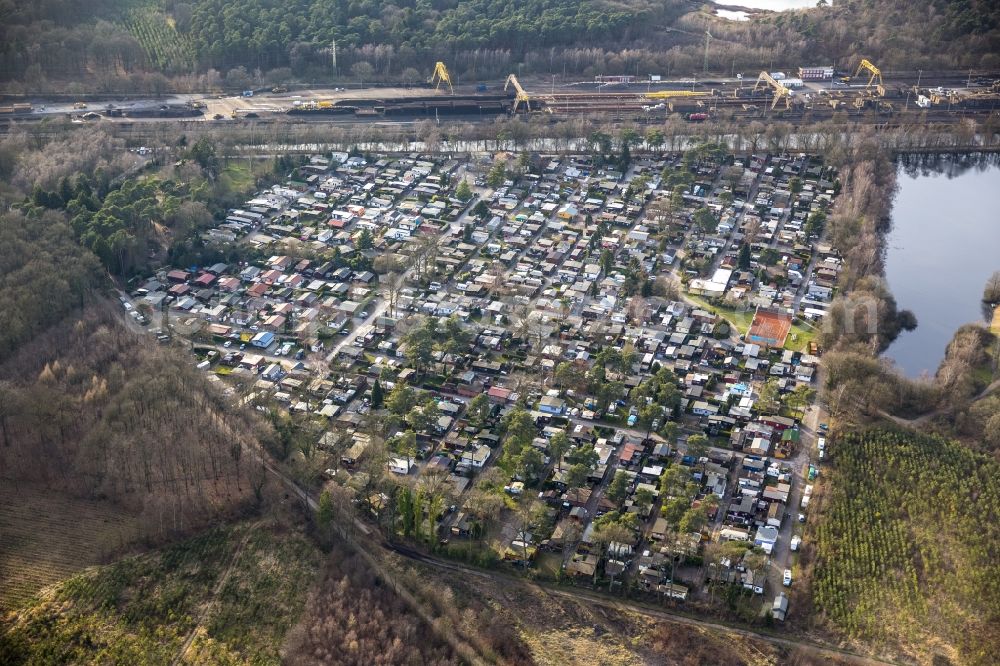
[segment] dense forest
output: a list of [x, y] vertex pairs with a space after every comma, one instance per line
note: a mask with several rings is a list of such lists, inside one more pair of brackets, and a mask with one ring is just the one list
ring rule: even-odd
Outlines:
[[0, 362], [21, 344], [58, 322], [72, 310], [80, 308], [90, 299], [91, 291], [99, 282], [99, 266], [94, 256], [83, 250], [74, 242], [69, 228], [57, 213], [48, 213], [31, 218], [19, 213], [0, 214], [0, 312], [4, 313], [4, 325], [0, 327]]
[[262, 482], [262, 469], [245, 447], [259, 438], [257, 423], [225, 404], [222, 394], [208, 386], [203, 376], [168, 349], [151, 348], [138, 334], [127, 329], [110, 306], [96, 303], [54, 325], [19, 348], [0, 368], [0, 434], [0, 479], [4, 483], [41, 483], [56, 491], [88, 497], [108, 498], [144, 514], [150, 537], [185, 531], [251, 501]]
[[[36, 141], [25, 131], [13, 132], [0, 139], [0, 184], [0, 205], [7, 205], [19, 211], [3, 220], [3, 233], [10, 234], [14, 228], [36, 236], [55, 224], [65, 223], [56, 234], [63, 236], [63, 247], [74, 249], [73, 238], [94, 254], [109, 273], [126, 281], [137, 275], [150, 275], [150, 266], [168, 257], [178, 263], [227, 260], [221, 253], [206, 248], [196, 232], [213, 223], [214, 214], [235, 203], [257, 176], [269, 176], [275, 168], [287, 173], [291, 161], [279, 160], [250, 167], [230, 165], [228, 159], [217, 159], [214, 141], [204, 138], [187, 145], [183, 137], [171, 148], [160, 147], [161, 154], [170, 149], [179, 159], [173, 165], [158, 169], [155, 161], [147, 161], [125, 148], [125, 142], [103, 127], [93, 126], [43, 142]], [[0, 250], [9, 272], [23, 264], [29, 271], [38, 265], [9, 247]], [[43, 272], [43, 279], [72, 276], [72, 270]], [[154, 175], [143, 174], [149, 166]], [[72, 269], [74, 264], [69, 260], [65, 268]], [[34, 230], [35, 219], [43, 222]], [[23, 279], [14, 274], [8, 280]]]
[[[103, 0], [83, 6], [61, 0], [3, 0], [0, 4], [0, 78], [10, 90], [42, 90], [61, 82], [60, 90], [141, 91], [235, 89], [295, 79], [307, 81], [354, 80], [416, 83], [426, 78], [435, 59], [447, 61], [462, 80], [489, 80], [514, 71], [536, 75], [659, 74], [745, 71], [819, 63], [851, 68], [861, 55], [874, 58], [884, 68], [911, 71], [920, 68], [1000, 68], [1000, 20], [996, 4], [985, 0], [895, 2], [891, 0], [845, 0], [823, 7], [758, 16], [744, 23], [718, 19], [698, 4], [679, 0], [617, 0], [425, 1], [269, 0]], [[706, 54], [703, 41], [706, 29], [712, 33]]]
[[873, 430], [840, 437], [831, 449], [835, 464], [829, 484], [831, 492], [817, 531], [814, 600], [821, 614], [852, 637], [909, 647], [939, 645], [955, 664], [994, 664], [1000, 645], [996, 628], [1000, 622], [1000, 521], [996, 518], [1000, 499], [1000, 467], [995, 460], [952, 441], [911, 432]]
[[42, 486], [65, 496], [106, 499], [143, 518], [143, 537], [159, 539], [244, 510], [258, 501], [262, 472], [252, 455], [255, 445], [270, 432], [247, 414], [233, 409], [175, 349], [151, 346], [125, 324], [118, 305], [109, 303], [111, 273], [128, 276], [145, 269], [151, 249], [165, 249], [173, 236], [185, 241], [199, 225], [212, 220], [206, 204], [216, 195], [204, 171], [217, 168], [209, 150], [192, 146], [191, 170], [178, 173], [179, 181], [127, 176], [143, 165], [122, 143], [100, 129], [40, 142], [20, 133], [0, 139], [0, 168], [4, 183], [0, 198], [12, 210], [0, 214], [0, 304], [5, 324], [0, 331], [0, 479], [4, 484]]

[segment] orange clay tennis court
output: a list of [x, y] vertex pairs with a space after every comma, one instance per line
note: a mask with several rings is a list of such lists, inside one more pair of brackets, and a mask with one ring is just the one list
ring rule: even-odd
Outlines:
[[766, 345], [772, 347], [783, 347], [790, 330], [792, 322], [791, 315], [781, 312], [758, 309], [756, 312], [746, 336], [747, 342]]

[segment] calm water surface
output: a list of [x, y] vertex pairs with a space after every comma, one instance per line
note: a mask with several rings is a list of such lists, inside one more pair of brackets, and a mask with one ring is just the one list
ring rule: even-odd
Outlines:
[[716, 4], [721, 5], [743, 7], [751, 9], [759, 9], [777, 11], [808, 8], [816, 7], [816, 0], [716, 0]]
[[943, 158], [912, 157], [899, 166], [897, 195], [893, 204], [892, 229], [887, 238], [885, 264], [886, 278], [900, 308], [914, 311], [918, 324], [916, 331], [902, 332], [886, 353], [907, 376], [916, 377], [925, 372], [934, 374], [955, 331], [963, 324], [984, 321], [981, 299], [986, 280], [996, 270], [1000, 270], [1000, 166], [995, 158], [950, 156]]

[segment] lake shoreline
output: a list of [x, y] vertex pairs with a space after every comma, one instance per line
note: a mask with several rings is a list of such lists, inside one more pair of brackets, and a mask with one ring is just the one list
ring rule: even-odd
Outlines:
[[895, 161], [897, 187], [891, 210], [891, 220], [883, 236], [883, 276], [900, 309], [913, 310], [917, 319], [917, 329], [902, 332], [883, 353], [909, 379], [934, 376], [956, 331], [965, 324], [986, 324], [981, 306], [982, 288], [990, 274], [1000, 266], [995, 250], [1000, 247], [1000, 228], [991, 223], [995, 210], [1000, 210], [1000, 158], [988, 153], [939, 154], [939, 153], [898, 155]]

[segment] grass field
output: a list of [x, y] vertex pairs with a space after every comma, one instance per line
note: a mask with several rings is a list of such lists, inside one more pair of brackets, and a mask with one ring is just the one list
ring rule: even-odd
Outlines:
[[686, 298], [700, 307], [710, 312], [712, 312], [726, 319], [736, 330], [739, 335], [742, 335], [749, 327], [754, 315], [754, 310], [744, 312], [711, 304], [702, 297], [689, 294], [685, 294]]
[[[714, 313], [724, 318], [735, 328], [738, 335], [742, 338], [743, 334], [748, 330], [754, 317], [754, 310], [741, 311], [711, 304], [703, 298], [686, 293], [686, 298], [706, 310]], [[792, 326], [785, 343], [784, 348], [794, 351], [807, 351], [808, 343], [814, 339], [818, 333], [818, 328], [804, 323], [797, 323]]]
[[250, 162], [246, 160], [231, 160], [222, 170], [220, 177], [230, 192], [239, 193], [249, 192], [255, 187], [257, 177], [269, 173], [271, 167], [270, 163], [258, 161]]
[[804, 323], [799, 323], [792, 326], [784, 347], [786, 349], [799, 352], [808, 351], [808, 343], [814, 340], [819, 331], [818, 327], [809, 325]]
[[88, 566], [96, 564], [137, 539], [139, 526], [131, 515], [107, 502], [67, 499], [41, 487], [15, 487], [6, 481], [0, 489], [0, 612], [22, 606], [44, 587], [55, 583]]
[[218, 528], [166, 548], [87, 570], [49, 589], [0, 625], [0, 663], [170, 663], [178, 658], [179, 663], [243, 664], [280, 664], [279, 648], [288, 629], [297, 621], [305, 602], [307, 588], [316, 578], [320, 557], [318, 549], [301, 534], [273, 525], [248, 523], [230, 527]]

